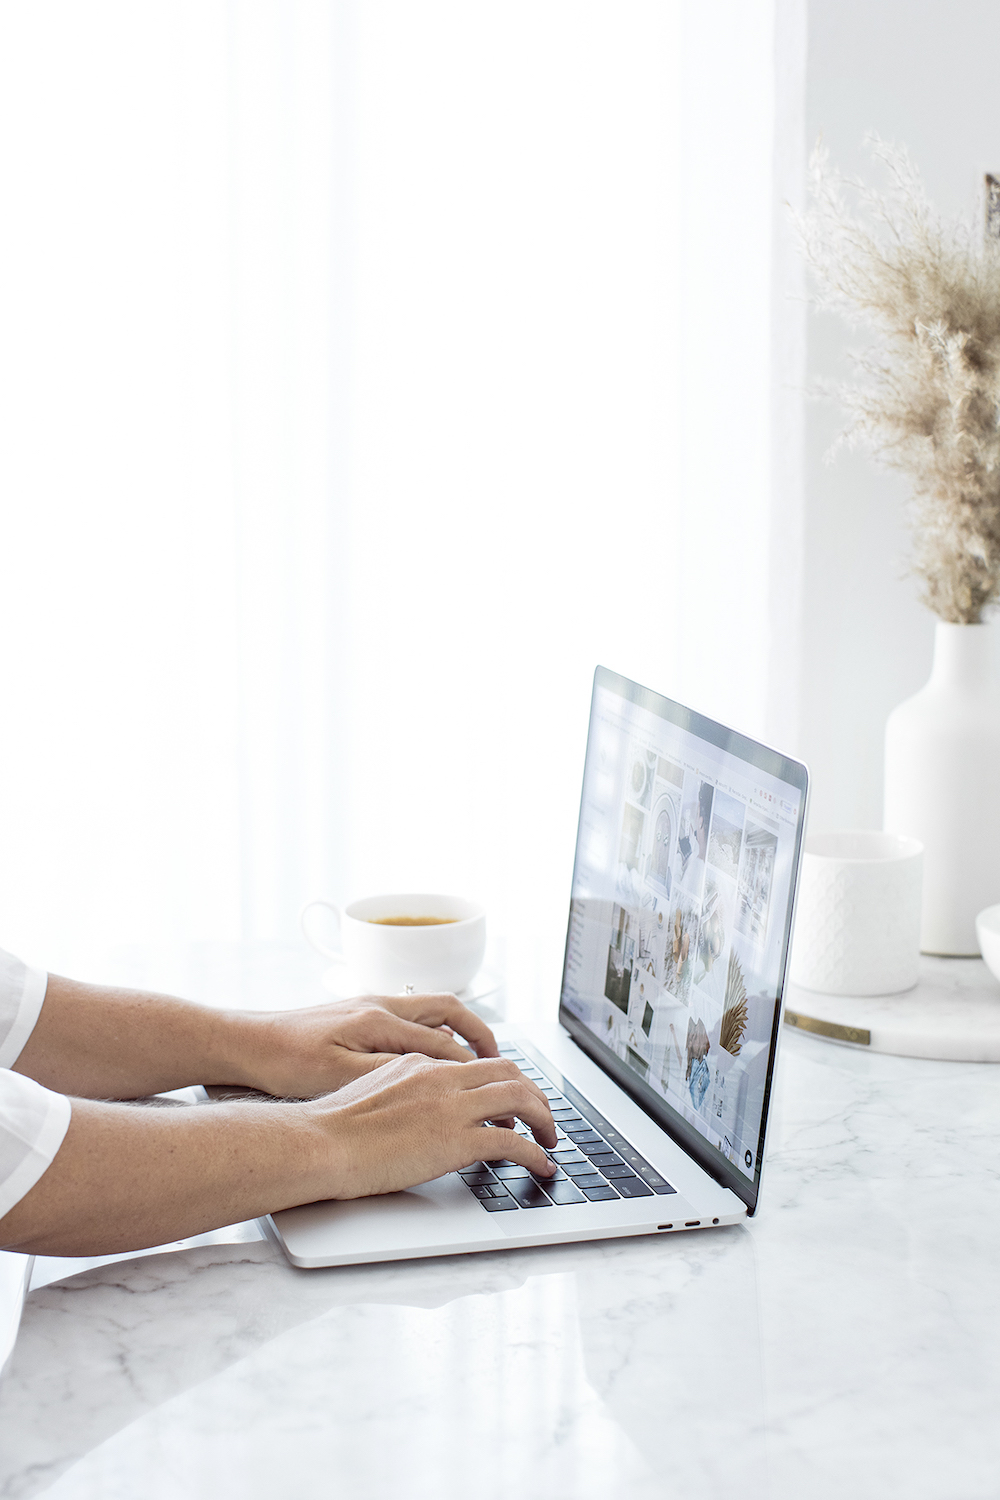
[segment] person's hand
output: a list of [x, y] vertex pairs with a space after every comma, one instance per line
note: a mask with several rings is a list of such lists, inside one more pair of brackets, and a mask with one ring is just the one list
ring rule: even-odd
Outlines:
[[[0, 1247], [25, 1254], [102, 1255], [167, 1243], [214, 1228], [320, 1200], [354, 1198], [406, 1189], [483, 1159], [516, 1161], [542, 1180], [555, 1171], [542, 1146], [554, 1148], [557, 1137], [547, 1099], [508, 1059], [495, 1058], [453, 1062], [412, 1055], [397, 1057], [332, 1094], [302, 1102], [246, 1101], [156, 1109], [74, 1098], [68, 1131], [50, 1166], [20, 1200], [0, 1218]], [[512, 1128], [515, 1116], [527, 1123], [536, 1139], [521, 1135]]]
[[[394, 1059], [329, 1096], [301, 1106], [327, 1135], [330, 1151], [326, 1196], [347, 1199], [402, 1190], [480, 1161], [509, 1160], [547, 1177], [555, 1170], [542, 1147], [554, 1148], [557, 1137], [547, 1098], [508, 1059], [494, 1058], [457, 1063], [413, 1055]], [[511, 1127], [515, 1116], [530, 1126], [536, 1141], [521, 1136]]]
[[449, 993], [393, 997], [365, 996], [296, 1011], [248, 1016], [242, 1031], [244, 1055], [237, 1079], [217, 1081], [245, 1083], [279, 1097], [311, 1098], [334, 1090], [404, 1054], [415, 1053], [442, 1060], [468, 1061], [471, 1053], [456, 1040], [453, 1032], [465, 1038], [479, 1058], [497, 1057], [498, 1049], [490, 1027]]

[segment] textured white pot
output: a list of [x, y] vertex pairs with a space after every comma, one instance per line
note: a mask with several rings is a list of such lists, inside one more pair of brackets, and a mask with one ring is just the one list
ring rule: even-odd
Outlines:
[[917, 839], [869, 830], [843, 830], [829, 833], [810, 833], [804, 842], [790, 974], [794, 984], [829, 995], [873, 996], [899, 993], [915, 986], [919, 978], [922, 848]]
[[979, 954], [974, 918], [981, 909], [1000, 901], [1000, 674], [996, 626], [955, 624], [937, 623], [933, 667], [928, 684], [892, 712], [886, 726], [884, 830], [914, 836], [924, 844], [921, 948], [924, 952], [956, 956]]

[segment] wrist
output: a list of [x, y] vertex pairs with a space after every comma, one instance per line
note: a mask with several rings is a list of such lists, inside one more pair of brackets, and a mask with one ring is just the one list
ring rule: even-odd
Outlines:
[[325, 1099], [321, 1102], [309, 1100], [286, 1106], [296, 1113], [301, 1133], [301, 1163], [305, 1181], [309, 1189], [309, 1198], [301, 1197], [296, 1201], [303, 1202], [354, 1198], [357, 1194], [354, 1178], [355, 1155], [348, 1146], [345, 1138], [348, 1133], [342, 1111]]
[[254, 1012], [234, 1011], [214, 1011], [211, 1041], [205, 1049], [202, 1071], [209, 1072], [214, 1076], [204, 1078], [204, 1083], [227, 1084], [269, 1092], [264, 1081], [269, 1048], [264, 1016]]
[[306, 1062], [284, 1012], [224, 1012], [227, 1024], [223, 1052], [228, 1070], [226, 1078], [218, 1080], [256, 1089], [277, 1097], [305, 1098], [317, 1091], [309, 1087]]

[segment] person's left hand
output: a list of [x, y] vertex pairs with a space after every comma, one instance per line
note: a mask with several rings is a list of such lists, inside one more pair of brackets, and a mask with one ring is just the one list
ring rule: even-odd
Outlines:
[[[405, 1053], [420, 1053], [432, 1058], [458, 1061], [499, 1056], [491, 1028], [450, 993], [406, 996], [364, 996], [291, 1012], [245, 1015], [245, 1049], [238, 1081], [280, 1097], [310, 1098], [337, 1090], [345, 1084]], [[474, 1052], [460, 1045], [453, 1032], [466, 1039]]]

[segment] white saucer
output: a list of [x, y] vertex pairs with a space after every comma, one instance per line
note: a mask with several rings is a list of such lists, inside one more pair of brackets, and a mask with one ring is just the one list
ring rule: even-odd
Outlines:
[[[487, 1006], [487, 1002], [494, 1002], [488, 1007], [495, 1014], [496, 1002], [503, 987], [502, 977], [495, 971], [484, 966], [477, 974], [469, 986], [458, 994], [457, 998], [468, 1007], [478, 1011]], [[345, 999], [367, 993], [367, 989], [353, 978], [352, 971], [343, 965], [334, 965], [322, 975], [321, 985], [336, 999]]]

